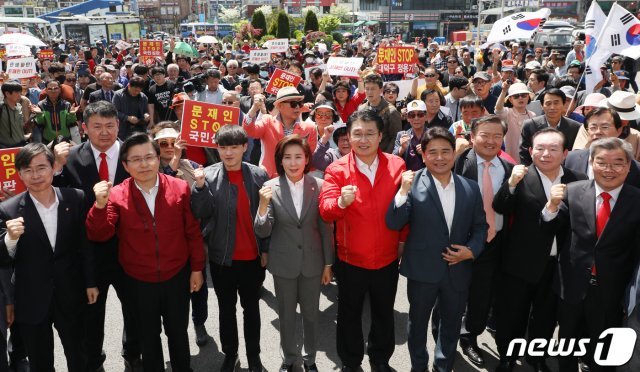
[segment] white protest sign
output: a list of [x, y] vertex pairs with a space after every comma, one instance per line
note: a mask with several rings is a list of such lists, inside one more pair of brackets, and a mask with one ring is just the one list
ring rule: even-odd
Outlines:
[[288, 50], [289, 46], [289, 40], [287, 39], [273, 39], [267, 41], [266, 45], [272, 54], [273, 53], [280, 53], [285, 52]]
[[327, 65], [323, 64], [321, 65], [316, 65], [305, 68], [305, 76], [309, 82], [310, 80], [310, 73], [312, 69], [318, 68], [322, 70], [322, 71], [326, 71]]
[[326, 52], [327, 50], [327, 45], [324, 43], [319, 42], [315, 44], [318, 46], [318, 51], [322, 53]]
[[119, 40], [115, 46], [117, 49], [122, 51], [123, 50], [130, 48], [132, 45], [122, 40]]
[[6, 55], [9, 57], [21, 57], [32, 56], [31, 50], [28, 46], [16, 44], [9, 44], [7, 45], [6, 46]]
[[269, 63], [271, 59], [271, 54], [270, 50], [251, 50], [250, 53], [250, 62], [256, 64]]
[[31, 57], [27, 58], [23, 58], [13, 59], [7, 61], [7, 72], [11, 80], [12, 79], [29, 78], [36, 75], [36, 60]]
[[359, 72], [363, 62], [363, 58], [330, 57], [327, 63], [327, 70], [330, 75], [336, 76], [355, 77], [359, 77]]

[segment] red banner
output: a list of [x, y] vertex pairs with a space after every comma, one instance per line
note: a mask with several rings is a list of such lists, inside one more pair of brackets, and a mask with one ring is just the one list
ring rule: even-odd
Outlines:
[[301, 82], [302, 78], [300, 77], [280, 69], [276, 69], [272, 75], [267, 86], [265, 90], [268, 93], [272, 94], [277, 95], [279, 89], [285, 87], [290, 86], [297, 87], [300, 82]]
[[182, 124], [181, 139], [186, 140], [188, 145], [203, 147], [217, 147], [215, 140], [215, 135], [220, 128], [224, 125], [230, 124], [239, 125], [240, 113], [240, 109], [236, 107], [212, 104], [190, 100], [184, 101], [182, 120]]
[[141, 40], [139, 46], [139, 61], [144, 64], [151, 65], [155, 63], [155, 58], [159, 57], [164, 60], [163, 42], [160, 40]]
[[27, 189], [21, 180], [15, 167], [15, 156], [21, 148], [10, 148], [8, 149], [0, 149], [0, 163], [1, 167], [0, 176], [0, 186], [4, 190], [16, 194], [21, 193]]
[[47, 50], [40, 50], [38, 53], [38, 58], [41, 60], [49, 60], [53, 61], [55, 58], [55, 56], [53, 50], [49, 49], [45, 49]]
[[414, 47], [379, 47], [377, 55], [377, 59], [378, 71], [382, 74], [405, 74], [411, 72], [413, 65], [418, 64], [418, 55]]

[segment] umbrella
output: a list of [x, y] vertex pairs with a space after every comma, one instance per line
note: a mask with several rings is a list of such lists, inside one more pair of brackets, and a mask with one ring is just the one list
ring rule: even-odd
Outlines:
[[33, 36], [27, 34], [17, 33], [13, 33], [9, 34], [3, 34], [0, 38], [0, 44], [16, 44], [34, 46], [46, 46], [46, 44], [39, 39]]
[[212, 44], [219, 43], [218, 39], [217, 39], [213, 36], [207, 35], [199, 37], [196, 41], [199, 43]]
[[198, 56], [198, 52], [192, 47], [188, 44], [184, 42], [176, 42], [175, 45], [173, 53], [177, 55], [182, 55], [190, 57], [197, 58]]

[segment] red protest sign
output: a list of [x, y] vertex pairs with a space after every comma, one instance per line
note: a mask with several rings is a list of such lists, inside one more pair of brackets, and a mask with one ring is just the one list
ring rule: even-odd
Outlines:
[[409, 73], [412, 69], [413, 65], [418, 63], [418, 57], [417, 53], [413, 47], [379, 47], [377, 57], [378, 70], [383, 74], [402, 74]]
[[217, 147], [215, 140], [215, 135], [220, 128], [224, 125], [230, 124], [239, 125], [240, 112], [239, 108], [230, 106], [219, 105], [189, 100], [184, 102], [182, 121], [181, 139], [186, 140], [188, 145], [203, 147]]
[[284, 87], [291, 86], [297, 87], [301, 81], [301, 77], [295, 75], [280, 69], [276, 69], [272, 75], [267, 86], [265, 90], [268, 93], [272, 94], [277, 95], [279, 89]]
[[164, 61], [164, 54], [163, 45], [161, 40], [141, 40], [139, 46], [139, 58], [140, 62], [149, 65], [155, 63], [155, 58], [158, 57], [162, 58]]
[[0, 149], [0, 165], [2, 165], [0, 173], [0, 187], [4, 190], [15, 194], [20, 193], [27, 189], [21, 180], [15, 167], [15, 156], [21, 148], [9, 148], [7, 149]]
[[55, 58], [55, 56], [53, 50], [49, 49], [44, 49], [46, 50], [40, 50], [38, 54], [38, 58], [41, 60], [54, 60]]

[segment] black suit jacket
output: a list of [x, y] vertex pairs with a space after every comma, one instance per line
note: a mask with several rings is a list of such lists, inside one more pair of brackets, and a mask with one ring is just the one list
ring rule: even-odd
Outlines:
[[[524, 120], [521, 134], [520, 157], [521, 163], [527, 166], [531, 165], [532, 161], [531, 157], [529, 153], [529, 149], [532, 145], [532, 138], [534, 134], [544, 128], [549, 127], [547, 120], [545, 115], [541, 115], [532, 119]], [[562, 117], [558, 129], [565, 135], [565, 148], [570, 149], [572, 148], [581, 125], [580, 123], [566, 117]]]
[[640, 189], [624, 184], [608, 221], [600, 237], [596, 237], [596, 194], [594, 180], [575, 182], [567, 186], [567, 194], [560, 206], [558, 217], [548, 222], [541, 219], [543, 228], [548, 228], [552, 231], [565, 231], [566, 239], [560, 244], [559, 270], [554, 286], [563, 300], [569, 303], [576, 304], [583, 300], [588, 290], [592, 264], [596, 264], [598, 284], [601, 288], [602, 304], [622, 304], [625, 288], [631, 279], [633, 270], [640, 251], [640, 213]]
[[51, 246], [43, 224], [33, 201], [27, 191], [15, 196], [0, 204], [0, 256], [9, 257], [4, 239], [6, 234], [6, 221], [20, 217], [24, 218], [25, 231], [18, 241], [14, 258], [15, 278], [15, 307], [16, 321], [29, 324], [38, 324], [48, 319], [52, 305], [71, 316], [79, 316], [86, 301], [85, 288], [96, 286], [92, 263], [92, 252], [88, 244], [85, 229], [86, 207], [84, 194], [81, 190], [64, 188], [54, 188], [59, 201], [57, 231], [55, 251]]
[[[507, 231], [507, 243], [502, 256], [502, 269], [509, 274], [522, 279], [532, 284], [536, 284], [542, 276], [550, 256], [553, 239], [556, 234], [541, 229], [539, 222], [541, 212], [547, 202], [547, 198], [544, 189], [538, 170], [534, 167], [529, 167], [528, 172], [511, 194], [508, 182], [504, 183], [494, 198], [493, 207], [496, 212], [511, 215], [511, 223]], [[561, 183], [566, 184], [587, 179], [584, 174], [563, 167], [564, 174], [561, 178]]]
[[88, 103], [91, 103], [100, 101], [104, 101], [112, 102], [113, 98], [113, 95], [116, 93], [113, 91], [111, 91], [111, 100], [109, 101], [106, 98], [104, 93], [106, 93], [101, 89], [95, 91], [90, 94], [88, 99]]
[[[579, 150], [574, 150], [570, 152], [565, 160], [565, 167], [581, 173], [587, 174], [590, 154], [589, 149], [581, 149]], [[630, 170], [624, 183], [635, 187], [640, 188], [640, 162], [633, 160], [630, 166]]]

